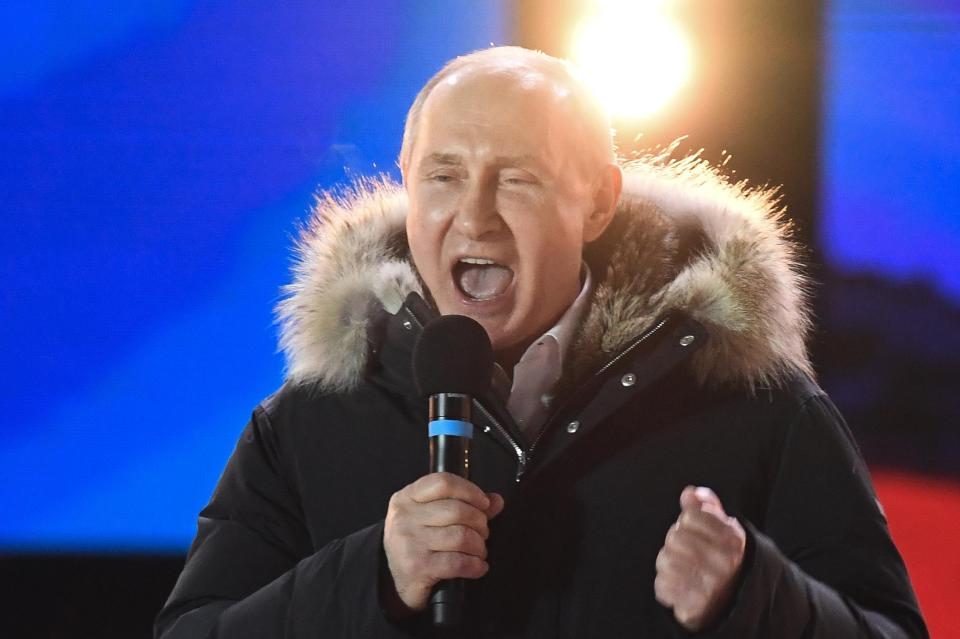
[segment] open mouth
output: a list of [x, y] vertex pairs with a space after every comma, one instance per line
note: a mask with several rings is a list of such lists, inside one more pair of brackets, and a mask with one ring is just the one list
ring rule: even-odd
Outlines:
[[505, 293], [513, 280], [514, 272], [508, 267], [485, 258], [464, 257], [460, 259], [453, 267], [453, 279], [460, 292], [468, 299], [476, 301], [484, 301], [493, 299]]

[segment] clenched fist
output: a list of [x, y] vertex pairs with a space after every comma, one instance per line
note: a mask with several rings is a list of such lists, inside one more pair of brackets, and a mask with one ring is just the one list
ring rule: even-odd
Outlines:
[[657, 601], [673, 610], [676, 620], [687, 630], [696, 632], [712, 624], [730, 603], [744, 556], [746, 541], [745, 531], [736, 518], [726, 515], [718, 498], [710, 488], [687, 486], [680, 495], [681, 514], [666, 536], [665, 543], [656, 560], [655, 594]]
[[456, 578], [479, 578], [488, 571], [486, 543], [489, 533], [488, 522], [503, 509], [504, 501], [500, 494], [483, 492], [478, 486], [463, 478], [450, 473], [433, 473], [423, 477], [394, 494], [389, 502], [384, 531], [384, 550], [397, 593], [406, 606], [416, 611], [426, 607], [433, 586], [439, 581]]

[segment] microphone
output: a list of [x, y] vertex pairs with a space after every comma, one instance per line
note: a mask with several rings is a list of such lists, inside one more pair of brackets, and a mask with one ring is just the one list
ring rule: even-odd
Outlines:
[[[414, 346], [412, 362], [414, 380], [420, 392], [428, 400], [430, 472], [449, 472], [468, 479], [470, 447], [473, 430], [471, 406], [473, 397], [481, 395], [490, 387], [494, 360], [493, 352], [488, 335], [481, 325], [469, 317], [457, 315], [443, 315], [428, 322]], [[435, 587], [429, 600], [434, 626], [452, 627], [459, 624], [464, 597], [464, 579], [440, 581]]]

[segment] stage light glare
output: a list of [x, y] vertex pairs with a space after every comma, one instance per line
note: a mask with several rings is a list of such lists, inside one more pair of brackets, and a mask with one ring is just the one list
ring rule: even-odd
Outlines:
[[575, 32], [571, 48], [571, 59], [580, 69], [584, 78], [605, 105], [614, 119], [631, 120], [646, 118], [663, 108], [690, 79], [693, 65], [691, 44], [685, 32], [669, 15], [669, 1], [608, 0], [595, 3], [594, 10]]

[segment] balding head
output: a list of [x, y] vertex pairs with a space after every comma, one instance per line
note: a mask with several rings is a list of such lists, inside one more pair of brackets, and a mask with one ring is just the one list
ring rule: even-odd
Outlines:
[[437, 86], [443, 83], [460, 83], [477, 75], [498, 76], [506, 87], [513, 86], [536, 93], [552, 103], [544, 106], [560, 108], [568, 115], [569, 134], [574, 144], [574, 153], [583, 164], [592, 173], [616, 161], [609, 117], [568, 62], [540, 52], [514, 46], [505, 46], [480, 50], [451, 60], [425, 84], [416, 97], [407, 114], [399, 160], [401, 172], [406, 175], [412, 155], [425, 105]]

